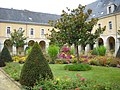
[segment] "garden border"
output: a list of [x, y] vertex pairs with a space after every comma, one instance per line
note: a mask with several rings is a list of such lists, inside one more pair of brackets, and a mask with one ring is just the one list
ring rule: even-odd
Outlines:
[[22, 86], [16, 81], [9, 76], [2, 68], [1, 66], [0, 70], [7, 78], [8, 79], [11, 81], [22, 90]]

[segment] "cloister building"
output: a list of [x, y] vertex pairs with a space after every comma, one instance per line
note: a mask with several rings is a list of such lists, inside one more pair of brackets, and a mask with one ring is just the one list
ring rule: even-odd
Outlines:
[[[4, 44], [5, 40], [10, 38], [10, 34], [14, 29], [18, 30], [25, 30], [24, 36], [28, 37], [26, 41], [28, 43], [33, 41], [37, 41], [41, 45], [42, 49], [46, 49], [49, 45], [50, 40], [48, 40], [45, 36], [45, 34], [50, 33], [50, 30], [54, 27], [51, 27], [48, 23], [49, 20], [54, 20], [60, 18], [60, 16], [58, 15], [44, 13], [28, 11], [29, 10], [20, 10], [12, 9], [0, 8], [0, 50], [2, 49]], [[91, 14], [90, 18], [99, 18], [98, 24], [94, 26], [93, 31], [97, 29], [95, 28], [107, 26], [106, 27], [106, 30], [99, 37], [94, 45], [88, 45], [85, 47], [85, 51], [87, 52], [97, 46], [104, 45], [107, 49], [108, 53], [110, 51], [112, 51], [115, 56], [116, 53], [120, 45], [120, 34], [119, 36], [120, 28], [120, 0], [96, 0], [96, 1], [92, 3], [87, 5], [86, 8], [87, 10], [88, 8], [92, 9], [92, 16]], [[11, 48], [12, 51], [15, 52], [15, 48], [14, 46], [10, 46], [9, 49]], [[81, 45], [79, 48], [80, 52], [83, 49]], [[27, 46], [27, 45], [23, 48], [25, 49]]]
[[[98, 0], [92, 3], [87, 5], [86, 7], [88, 10], [88, 8], [92, 9], [92, 16], [91, 14], [90, 18], [97, 18], [99, 19], [97, 25], [94, 26], [93, 31], [94, 33], [94, 29], [95, 31], [98, 27], [102, 27], [106, 26], [106, 29], [100, 36], [96, 42], [95, 45], [91, 45], [87, 45], [85, 49], [86, 51], [87, 52], [92, 49], [93, 49], [93, 46], [95, 47], [98, 46], [103, 45], [107, 48], [107, 52], [111, 52], [115, 55], [116, 55], [116, 51], [117, 52], [120, 45], [120, 34], [119, 36], [120, 28], [120, 0]], [[81, 49], [82, 51], [82, 47], [80, 47]]]
[[[46, 34], [50, 32], [50, 30], [54, 27], [52, 27], [48, 24], [49, 20], [55, 20], [59, 18], [60, 17], [59, 15], [44, 13], [28, 11], [29, 10], [18, 10], [14, 9], [0, 8], [0, 49], [1, 51], [4, 45], [4, 42], [10, 38], [10, 33], [14, 31], [15, 29], [18, 30], [25, 30], [24, 35], [26, 38], [27, 36], [27, 40], [25, 41], [27, 44], [34, 41], [35, 42], [37, 41], [40, 45], [42, 49], [46, 49], [49, 45], [50, 40], [47, 39], [45, 35]], [[16, 49], [14, 45], [12, 46], [8, 46], [10, 51], [14, 54], [16, 53]], [[26, 45], [22, 48], [24, 49], [29, 45]]]

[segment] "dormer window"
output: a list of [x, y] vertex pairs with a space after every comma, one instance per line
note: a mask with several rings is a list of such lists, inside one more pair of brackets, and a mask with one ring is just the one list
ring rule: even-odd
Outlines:
[[109, 13], [111, 13], [111, 5], [109, 8]]
[[115, 11], [116, 7], [116, 5], [112, 2], [110, 2], [107, 7], [107, 14], [113, 13]]

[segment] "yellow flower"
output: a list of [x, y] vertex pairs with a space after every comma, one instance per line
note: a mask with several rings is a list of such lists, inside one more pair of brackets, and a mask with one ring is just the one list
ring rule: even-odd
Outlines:
[[73, 58], [75, 58], [75, 56], [73, 55], [70, 56]]
[[60, 78], [56, 78], [57, 81], [60, 81]]

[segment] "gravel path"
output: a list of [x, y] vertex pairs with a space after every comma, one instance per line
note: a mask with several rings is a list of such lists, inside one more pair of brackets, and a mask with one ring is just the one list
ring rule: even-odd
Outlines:
[[17, 85], [19, 84], [14, 83], [16, 82], [11, 79], [10, 78], [2, 69], [1, 67], [0, 69], [0, 90], [21, 90], [19, 86]]

